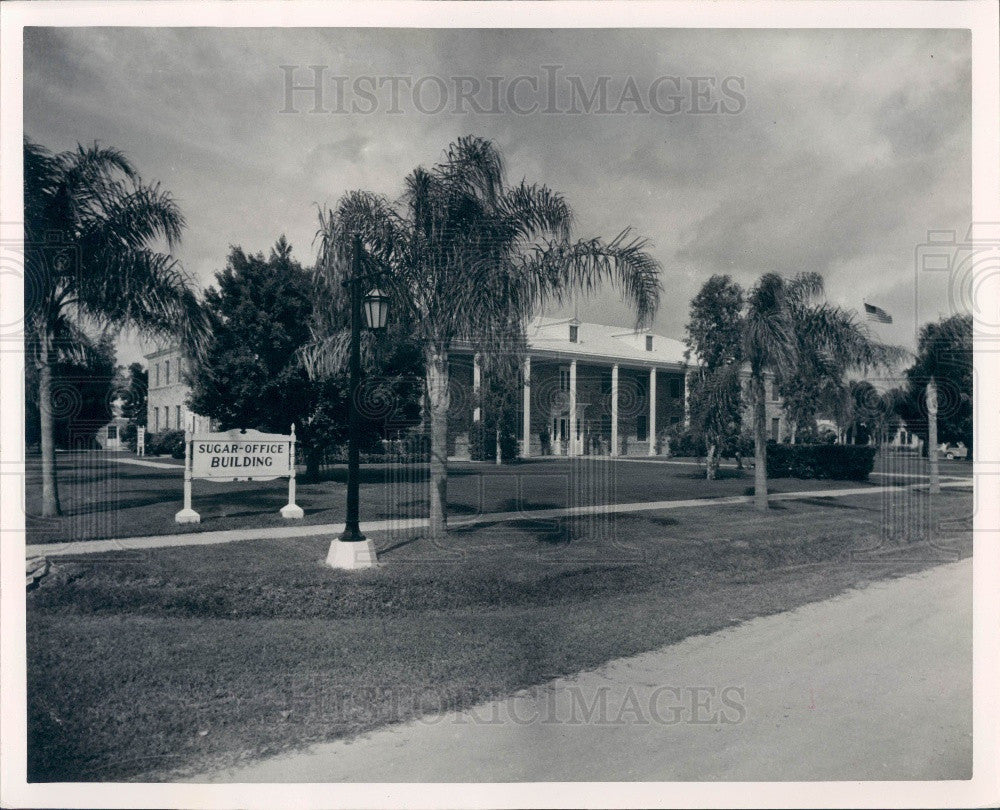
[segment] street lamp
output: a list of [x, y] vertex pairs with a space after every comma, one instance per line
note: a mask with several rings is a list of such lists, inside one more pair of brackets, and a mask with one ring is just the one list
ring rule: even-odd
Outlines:
[[[360, 429], [357, 399], [361, 378], [360, 343], [362, 312], [361, 286], [365, 280], [361, 273], [361, 242], [359, 236], [354, 236], [351, 275], [345, 283], [350, 292], [350, 311], [351, 339], [350, 343], [348, 415], [349, 419], [347, 502], [345, 531], [332, 542], [325, 562], [331, 567], [352, 570], [376, 566], [377, 560], [374, 544], [361, 533], [359, 525], [359, 452]], [[367, 327], [374, 330], [384, 329], [387, 321], [389, 297], [375, 288], [364, 297], [364, 314]]]
[[389, 297], [376, 288], [367, 294], [364, 300], [364, 309], [366, 324], [370, 330], [381, 330], [385, 328], [388, 319]]

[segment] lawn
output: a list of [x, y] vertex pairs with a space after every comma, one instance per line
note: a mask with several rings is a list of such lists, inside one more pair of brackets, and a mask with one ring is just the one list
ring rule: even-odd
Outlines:
[[[181, 508], [182, 467], [167, 470], [117, 463], [112, 455], [96, 453], [59, 454], [60, 492], [65, 515], [56, 519], [40, 519], [40, 471], [37, 457], [28, 458], [26, 488], [26, 519], [29, 544], [257, 527], [290, 525], [277, 512], [287, 501], [287, 481], [229, 483], [194, 481], [194, 507], [202, 516], [201, 524], [176, 524], [173, 516]], [[594, 460], [583, 458], [574, 460], [552, 459], [505, 465], [452, 463], [449, 474], [449, 510], [456, 517], [485, 513], [658, 500], [700, 498], [749, 494], [753, 472], [722, 468], [716, 481], [705, 481], [697, 464]], [[417, 464], [392, 467], [368, 466], [362, 469], [361, 520], [426, 517], [427, 471]], [[301, 524], [339, 523], [344, 519], [346, 469], [338, 468], [322, 483], [299, 482], [297, 500], [306, 512]], [[846, 482], [781, 479], [771, 482], [773, 492], [853, 486]], [[968, 466], [954, 461], [945, 469], [968, 474]], [[876, 477], [873, 484], [855, 484], [862, 487], [892, 483], [892, 478]], [[906, 459], [905, 470], [919, 468], [920, 459]]]
[[931, 503], [925, 493], [895, 491], [883, 496], [782, 502], [763, 515], [741, 506], [578, 518], [547, 524], [528, 520], [453, 530], [445, 543], [418, 537], [379, 540], [381, 568], [352, 574], [322, 567], [327, 542], [318, 539], [247, 541], [227, 545], [94, 555], [62, 560], [28, 601], [29, 780], [157, 780], [351, 734], [439, 709], [464, 707], [608, 661], [826, 597], [877, 579], [899, 575], [971, 554], [972, 500], [969, 491], [946, 490]]

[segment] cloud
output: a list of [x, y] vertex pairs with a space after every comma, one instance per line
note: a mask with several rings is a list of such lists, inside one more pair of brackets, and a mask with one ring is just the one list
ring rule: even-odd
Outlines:
[[[857, 307], [864, 296], [890, 295], [905, 318], [934, 317], [933, 302], [917, 306], [903, 292], [914, 287], [912, 250], [930, 228], [952, 228], [964, 233], [970, 214], [970, 65], [968, 32], [903, 30], [391, 30], [30, 28], [25, 35], [25, 129], [33, 138], [57, 150], [96, 140], [123, 148], [148, 178], [161, 180], [180, 199], [189, 224], [178, 258], [207, 285], [222, 266], [230, 243], [263, 251], [285, 232], [303, 262], [311, 261], [317, 204], [332, 204], [349, 189], [365, 188], [396, 198], [407, 171], [434, 162], [453, 138], [470, 132], [494, 139], [506, 154], [510, 178], [543, 182], [565, 194], [575, 210], [577, 235], [611, 237], [628, 225], [647, 238], [664, 269], [665, 298], [654, 327], [670, 336], [681, 337], [690, 298], [712, 272], [729, 272], [748, 282], [765, 270], [824, 272], [831, 296]], [[747, 102], [739, 115], [497, 115], [454, 112], [357, 115], [284, 114], [284, 65], [303, 66], [296, 81], [306, 81], [305, 65], [325, 65], [328, 75], [479, 77], [544, 76], [545, 66], [559, 66], [560, 77], [577, 76], [588, 89], [604, 74], [620, 89], [629, 76], [643, 89], [661, 76], [740, 78]], [[609, 292], [581, 305], [581, 316], [630, 326], [632, 314]]]

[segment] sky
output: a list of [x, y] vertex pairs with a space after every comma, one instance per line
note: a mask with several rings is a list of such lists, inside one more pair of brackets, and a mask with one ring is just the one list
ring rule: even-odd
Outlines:
[[[727, 273], [748, 286], [763, 273], [821, 272], [829, 301], [861, 310], [864, 300], [888, 310], [895, 323], [871, 327], [881, 339], [913, 348], [918, 324], [952, 313], [946, 277], [919, 269], [914, 254], [930, 230], [966, 233], [971, 216], [970, 35], [962, 30], [526, 30], [33, 28], [24, 30], [25, 136], [56, 151], [96, 141], [123, 149], [146, 180], [158, 180], [174, 194], [188, 222], [177, 257], [200, 285], [210, 284], [232, 245], [264, 252], [284, 233], [300, 262], [312, 264], [318, 205], [333, 205], [347, 190], [364, 189], [397, 198], [411, 169], [435, 163], [452, 140], [468, 133], [493, 139], [505, 156], [508, 180], [542, 183], [564, 195], [575, 213], [574, 236], [611, 238], [630, 226], [662, 265], [663, 298], [652, 330], [681, 340], [691, 298], [713, 273]], [[635, 317], [610, 287], [578, 303], [580, 320], [632, 327]], [[153, 344], [128, 334], [119, 343], [119, 363], [136, 360]], [[312, 90], [287, 91], [285, 81], [310, 86], [316, 74], [309, 66], [319, 66], [322, 90], [318, 112]]]

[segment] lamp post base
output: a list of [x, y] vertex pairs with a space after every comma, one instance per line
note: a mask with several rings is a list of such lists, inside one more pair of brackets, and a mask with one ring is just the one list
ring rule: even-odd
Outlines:
[[180, 524], [187, 523], [200, 523], [200, 515], [192, 509], [187, 508], [180, 511], [175, 514], [175, 521]]
[[288, 519], [300, 519], [304, 517], [304, 512], [301, 507], [293, 503], [289, 503], [279, 510], [282, 517]]
[[378, 564], [374, 543], [369, 539], [353, 542], [337, 539], [332, 541], [326, 559], [326, 564], [330, 567], [345, 570], [356, 570], [374, 567]]

